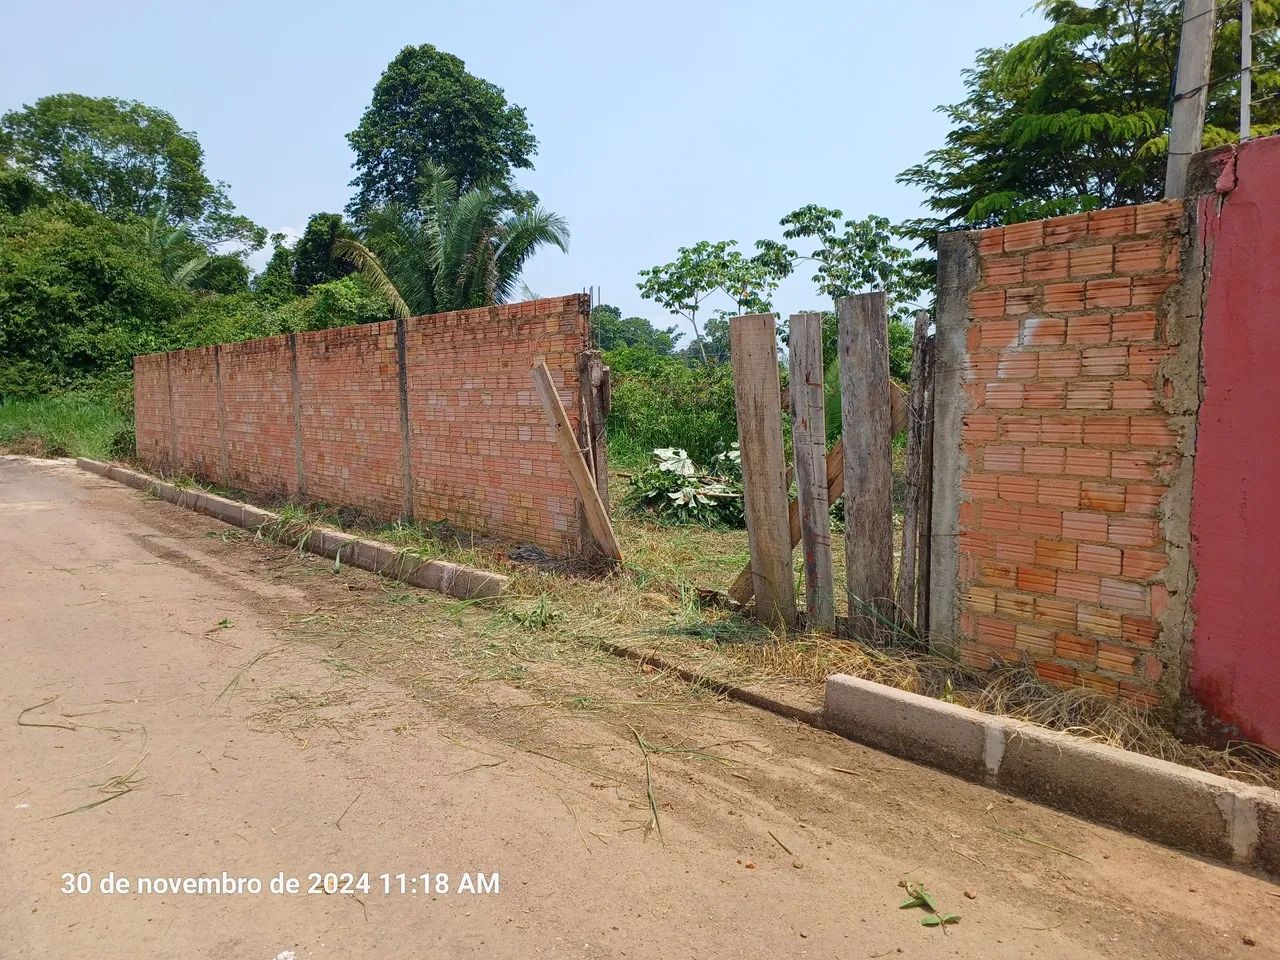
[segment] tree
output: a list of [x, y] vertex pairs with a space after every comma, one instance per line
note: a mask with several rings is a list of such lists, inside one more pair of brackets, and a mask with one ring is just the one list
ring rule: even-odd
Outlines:
[[[675, 261], [640, 271], [641, 282], [637, 284], [643, 298], [652, 300], [673, 314], [687, 319], [693, 328], [696, 345], [704, 363], [710, 359], [698, 317], [701, 306], [712, 294], [721, 293], [735, 302], [738, 314], [764, 312], [771, 310], [771, 296], [791, 268], [777, 245], [769, 246], [753, 257], [746, 257], [736, 249], [736, 240], [714, 242], [702, 241], [690, 247], [679, 247]], [[728, 312], [720, 310], [721, 319]]]
[[591, 315], [591, 326], [593, 343], [599, 350], [608, 351], [624, 347], [632, 347], [651, 351], [659, 355], [668, 356], [672, 354], [679, 336], [677, 327], [658, 329], [645, 319], [637, 316], [623, 318], [620, 309], [615, 306], [600, 304], [593, 308]]
[[[965, 72], [966, 99], [939, 109], [953, 124], [943, 147], [929, 152], [923, 162], [899, 174], [898, 181], [923, 188], [934, 216], [911, 222], [910, 234], [932, 244], [937, 231], [962, 225], [976, 227], [1029, 220], [1100, 207], [1146, 202], [1162, 196], [1170, 94], [1180, 34], [1181, 3], [1176, 0], [1100, 0], [1091, 6], [1067, 0], [1038, 0], [1035, 7], [1050, 21], [1049, 30], [1009, 47], [979, 50], [975, 66]], [[1220, 4], [1203, 145], [1210, 146], [1235, 141], [1239, 102], [1239, 25], [1235, 4]], [[1280, 5], [1274, 0], [1255, 0], [1253, 135], [1280, 131], [1280, 45], [1275, 28]]]
[[190, 301], [189, 295], [175, 288], [162, 271], [137, 224], [112, 221], [83, 204], [57, 199], [46, 205], [33, 207], [16, 216], [0, 215], [0, 396], [40, 393], [90, 382], [106, 376], [127, 374], [133, 355], [176, 347], [172, 339], [173, 322]]
[[343, 278], [355, 269], [350, 262], [335, 253], [335, 244], [338, 238], [350, 232], [341, 215], [333, 213], [317, 213], [310, 218], [303, 234], [292, 250], [292, 270], [297, 294], [303, 296], [312, 286]]
[[267, 300], [278, 303], [292, 299], [296, 294], [296, 287], [294, 277], [294, 253], [292, 248], [287, 245], [285, 234], [278, 232], [271, 235], [273, 253], [263, 270], [253, 278], [250, 285], [252, 290]]
[[0, 152], [52, 192], [87, 204], [99, 212], [116, 220], [148, 216], [162, 207], [172, 226], [188, 226], [205, 245], [234, 241], [257, 250], [265, 241], [265, 230], [235, 213], [223, 182], [211, 182], [205, 173], [203, 151], [195, 135], [182, 129], [169, 113], [134, 101], [69, 94], [51, 95], [0, 117]]
[[839, 226], [842, 211], [809, 204], [783, 217], [780, 222], [786, 239], [814, 239], [819, 244], [806, 256], [774, 241], [762, 241], [756, 245], [764, 252], [771, 252], [775, 262], [793, 264], [808, 262], [815, 265], [813, 280], [820, 292], [833, 300], [861, 292], [879, 290], [885, 293], [888, 313], [892, 319], [905, 320], [918, 306], [917, 302], [931, 285], [931, 278], [922, 260], [905, 248], [894, 243], [894, 231], [887, 219], [873, 214], [859, 220], [845, 220]]
[[[512, 171], [530, 168], [538, 146], [521, 107], [508, 103], [501, 88], [468, 73], [462, 60], [427, 44], [403, 48], [388, 66], [374, 88], [373, 99], [348, 140], [356, 155], [354, 166], [359, 173], [350, 185], [358, 189], [347, 211], [359, 220], [369, 211], [388, 205], [417, 208], [430, 188], [429, 165], [441, 166], [462, 192], [483, 185], [513, 199]], [[526, 207], [537, 199], [528, 196]]]
[[541, 247], [552, 246], [567, 252], [570, 231], [562, 217], [539, 208], [511, 213], [503, 196], [490, 187], [474, 187], [462, 192], [442, 168], [429, 164], [423, 176], [429, 186], [418, 209], [390, 205], [368, 212], [359, 239], [344, 237], [335, 242], [336, 253], [349, 259], [385, 298], [396, 316], [407, 317], [507, 302], [520, 292], [519, 276], [528, 259]]

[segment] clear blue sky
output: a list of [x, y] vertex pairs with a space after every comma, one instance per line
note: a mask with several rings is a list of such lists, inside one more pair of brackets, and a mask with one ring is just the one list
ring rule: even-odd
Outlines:
[[[520, 177], [550, 208], [566, 216], [573, 232], [571, 253], [543, 252], [529, 267], [525, 281], [540, 295], [558, 295], [600, 285], [605, 301], [661, 322], [661, 309], [640, 299], [635, 287], [637, 270], [671, 259], [677, 247], [701, 240], [735, 239], [746, 249], [761, 237], [778, 237], [777, 219], [806, 202], [838, 207], [851, 217], [877, 212], [897, 221], [918, 214], [920, 197], [893, 177], [941, 141], [947, 126], [932, 108], [961, 97], [961, 74], [977, 48], [1018, 40], [1042, 28], [1029, 0], [899, 0], [895, 2], [791, 0], [596, 2], [258, 2], [189, 3], [21, 1], [4, 4], [5, 54], [0, 60], [0, 109], [10, 109], [56, 91], [118, 96], [164, 108], [200, 137], [210, 175], [228, 182], [238, 209], [273, 231], [298, 232], [312, 212], [341, 210], [349, 197], [351, 153], [344, 136], [355, 127], [382, 69], [402, 46], [429, 42], [462, 58], [470, 71], [504, 88], [509, 100], [524, 106], [540, 144], [535, 170]], [[774, 305], [783, 314], [822, 305], [806, 274], [787, 281]]]

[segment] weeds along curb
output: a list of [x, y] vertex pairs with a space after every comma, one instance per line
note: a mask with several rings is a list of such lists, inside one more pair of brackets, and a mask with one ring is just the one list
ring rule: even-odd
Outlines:
[[349, 565], [464, 600], [498, 598], [507, 588], [511, 580], [505, 576], [442, 560], [424, 560], [391, 545], [355, 537], [338, 531], [312, 529], [293, 534], [277, 514], [196, 489], [179, 487], [139, 472], [94, 460], [76, 458], [77, 467], [153, 495], [176, 505], [202, 513], [232, 525], [255, 532], [275, 527], [276, 538], [290, 546]]
[[777, 694], [714, 679], [699, 671], [687, 668], [666, 660], [653, 651], [645, 651], [602, 639], [596, 641], [596, 645], [606, 653], [669, 673], [694, 686], [699, 686], [729, 698], [766, 711], [816, 727], [822, 727], [822, 712], [803, 703], [789, 700]]
[[1169, 762], [849, 676], [837, 674], [827, 679], [822, 725], [832, 732], [903, 758], [939, 768], [977, 782], [1212, 859], [1258, 869], [1280, 877], [1280, 792], [1239, 782]]

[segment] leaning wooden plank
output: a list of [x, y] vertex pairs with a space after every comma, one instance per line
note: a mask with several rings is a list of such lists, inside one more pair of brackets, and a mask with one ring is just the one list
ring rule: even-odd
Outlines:
[[827, 497], [824, 367], [822, 355], [822, 314], [804, 313], [790, 317], [791, 397], [793, 409], [793, 448], [805, 576], [807, 625], [808, 629], [830, 632], [835, 626], [834, 586], [829, 505]]
[[730, 322], [730, 338], [744, 493], [744, 500], [757, 615], [772, 626], [787, 628], [795, 623], [796, 610], [787, 507], [775, 317], [771, 313], [734, 317]]
[[[826, 457], [827, 491], [828, 504], [834, 504], [844, 493], [844, 466], [842, 441], [837, 439]], [[901, 433], [907, 427], [908, 406], [906, 394], [898, 384], [891, 381], [890, 392], [891, 429], [894, 435]], [[750, 563], [741, 570], [728, 591], [728, 596], [736, 602], [744, 605], [751, 600], [754, 590]], [[789, 505], [789, 521], [791, 542], [793, 548], [801, 541], [801, 528], [799, 506], [796, 500], [792, 499]], [[787, 487], [793, 478], [789, 471]]]
[[917, 540], [922, 476], [921, 465], [923, 446], [925, 403], [925, 351], [930, 321], [928, 311], [916, 311], [913, 338], [909, 409], [910, 413], [906, 449], [906, 484], [901, 557], [897, 587], [897, 601], [904, 615], [913, 617], [918, 580], [917, 569]]
[[588, 527], [602, 557], [619, 563], [622, 559], [622, 552], [593, 476], [579, 447], [549, 370], [543, 360], [538, 360], [531, 371], [532, 381], [543, 405], [547, 420], [582, 503]]
[[883, 400], [889, 392], [887, 325], [884, 293], [879, 291], [842, 298], [838, 303], [842, 436], [844, 440], [844, 503], [846, 559], [846, 581], [851, 619], [854, 613], [890, 612], [893, 602], [893, 547], [890, 412]]

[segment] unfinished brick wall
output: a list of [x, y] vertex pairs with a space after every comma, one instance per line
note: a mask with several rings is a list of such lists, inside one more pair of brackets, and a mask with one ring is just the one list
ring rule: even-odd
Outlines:
[[964, 413], [960, 439], [955, 642], [962, 659], [976, 666], [1027, 658], [1042, 678], [1062, 685], [1079, 684], [1153, 704], [1159, 699], [1158, 684], [1165, 665], [1157, 648], [1170, 593], [1163, 579], [1170, 555], [1160, 521], [1184, 427], [1159, 402], [1171, 392], [1160, 365], [1175, 352], [1169, 317], [1178, 277], [1183, 205], [1164, 202], [1014, 225], [976, 233], [978, 276], [968, 295], [962, 372]]
[[353, 507], [374, 518], [440, 521], [507, 540], [534, 543], [559, 556], [578, 554], [582, 547], [577, 493], [548, 427], [528, 374], [536, 358], [546, 359], [575, 431], [580, 417], [579, 361], [589, 342], [587, 298], [573, 296], [138, 357], [134, 364], [138, 457], [157, 470], [191, 475], [254, 493], [285, 496]]

